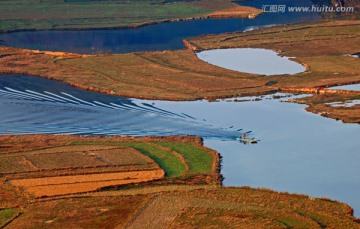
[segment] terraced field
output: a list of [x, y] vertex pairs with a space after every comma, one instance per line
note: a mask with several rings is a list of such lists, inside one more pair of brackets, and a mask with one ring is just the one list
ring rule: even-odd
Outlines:
[[[112, 186], [118, 186], [160, 180], [166, 181], [165, 177], [173, 182], [180, 178], [185, 182], [192, 180], [198, 182], [219, 183], [217, 175], [218, 154], [195, 143], [185, 142], [176, 149], [165, 147], [163, 145], [171, 146], [175, 144], [165, 139], [154, 138], [153, 141], [132, 140], [126, 141], [104, 141], [100, 138], [90, 138], [85, 141], [77, 141], [80, 137], [65, 137], [70, 139], [58, 147], [56, 143], [43, 145], [41, 149], [35, 149], [39, 146], [27, 147], [27, 151], [17, 151], [12, 150], [11, 142], [15, 140], [25, 141], [31, 137], [15, 137], [8, 139], [9, 143], [0, 155], [0, 175], [5, 176], [9, 184], [14, 186], [36, 198], [61, 195], [84, 192], [95, 191], [101, 188]], [[208, 165], [197, 170], [193, 169], [200, 163], [194, 164], [192, 158], [188, 159], [189, 155], [198, 155], [195, 157], [207, 159], [203, 163]], [[63, 138], [53, 136], [53, 142]], [[187, 147], [185, 151], [180, 146]]]
[[[8, 176], [12, 185], [19, 187], [28, 193], [35, 197], [60, 195], [72, 193], [92, 191], [107, 186], [144, 182], [164, 178], [164, 172], [157, 165], [154, 161], [137, 151], [131, 148], [123, 147], [113, 147], [92, 145], [88, 146], [76, 145], [78, 146], [68, 146], [56, 147], [34, 151], [1, 155], [0, 173]], [[69, 171], [63, 175], [62, 171]]]
[[245, 188], [221, 188], [220, 159], [216, 152], [202, 146], [202, 139], [194, 137], [100, 137], [61, 136], [42, 135], [31, 135], [27, 136], [0, 136], [0, 227], [15, 228], [141, 228], [183, 228], [211, 227], [310, 228], [360, 228], [359, 222], [353, 215], [353, 211], [348, 205], [325, 199], [319, 199], [306, 196]]

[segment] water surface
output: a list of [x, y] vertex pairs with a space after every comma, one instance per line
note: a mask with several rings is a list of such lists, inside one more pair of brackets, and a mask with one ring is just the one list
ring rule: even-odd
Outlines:
[[349, 85], [339, 86], [333, 87], [328, 88], [330, 89], [334, 89], [345, 90], [349, 90], [360, 91], [360, 84], [353, 84]]
[[277, 100], [263, 99], [262, 101], [228, 102], [224, 101], [211, 103], [205, 101], [172, 103], [168, 102], [157, 103], [157, 107], [177, 112], [182, 111], [196, 118], [203, 118], [217, 126], [229, 126], [234, 125], [253, 130], [251, 137], [262, 140], [256, 145], [244, 145], [234, 141], [223, 141], [215, 139], [205, 139], [205, 145], [220, 152], [223, 158], [221, 174], [225, 176], [224, 186], [245, 186], [269, 188], [274, 190], [305, 194], [317, 197], [326, 197], [348, 203], [355, 209], [355, 216], [360, 217], [360, 175], [360, 167], [358, 163], [360, 159], [360, 143], [358, 139], [360, 134], [360, 124], [346, 124], [304, 111], [305, 106], [291, 103], [282, 103]]
[[[83, 91], [58, 82], [36, 77], [7, 75], [0, 75], [0, 134], [20, 134], [43, 133], [92, 135], [132, 135], [136, 136], [153, 135], [163, 136], [168, 135], [197, 135], [205, 138], [205, 145], [220, 152], [223, 157], [222, 172], [225, 178], [224, 186], [241, 186], [264, 187], [280, 191], [287, 191], [293, 193], [302, 193], [318, 197], [327, 197], [345, 202], [355, 208], [358, 217], [360, 209], [360, 175], [360, 168], [358, 164], [360, 158], [358, 137], [360, 133], [360, 125], [343, 123], [304, 111], [304, 105], [283, 103], [276, 99], [272, 99], [272, 95], [261, 97], [261, 101], [253, 101], [233, 102], [233, 100], [224, 100], [210, 103], [206, 101], [184, 102], [154, 101], [124, 98]], [[248, 136], [261, 140], [257, 145], [245, 145], [233, 139], [243, 132], [253, 130]], [[255, 100], [251, 97], [246, 100]]]
[[[158, 51], [184, 48], [183, 39], [187, 37], [196, 36], [204, 34], [218, 34], [226, 32], [231, 32], [247, 30], [249, 28], [260, 28], [265, 26], [281, 24], [286, 24], [321, 19], [318, 13], [287, 13], [281, 13], [263, 14], [253, 20], [247, 19], [215, 19], [184, 21], [159, 24], [147, 26], [137, 29], [92, 30], [84, 31], [31, 31], [0, 34], [1, 45], [22, 48], [41, 50], [58, 51], [81, 53], [124, 53], [142, 51]], [[292, 0], [281, 0], [276, 3], [292, 6], [306, 6], [311, 5], [311, 0], [296, 1]], [[255, 3], [260, 6], [270, 3], [265, 0], [256, 0]]]
[[176, 113], [167, 110], [163, 110], [156, 107], [154, 101], [138, 100], [87, 92], [58, 82], [36, 77], [17, 75], [0, 75], [0, 134], [27, 134], [38, 133], [61, 134], [100, 135], [131, 135], [135, 136], [158, 135], [197, 135], [211, 138], [219, 136], [230, 139], [237, 134], [234, 130], [215, 127], [205, 122], [201, 119], [196, 119], [182, 112]]
[[265, 75], [271, 75], [294, 74], [306, 71], [306, 67], [300, 64], [290, 60], [286, 57], [281, 57], [275, 52], [271, 50], [251, 48], [237, 48], [233, 49], [220, 49], [208, 50], [200, 52], [196, 54], [198, 58], [208, 63], [224, 68], [237, 71], [242, 72]]

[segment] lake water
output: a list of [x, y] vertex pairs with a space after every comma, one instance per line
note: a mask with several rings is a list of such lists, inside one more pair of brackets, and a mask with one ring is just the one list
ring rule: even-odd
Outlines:
[[233, 49], [220, 49], [208, 50], [200, 52], [196, 54], [198, 58], [208, 63], [224, 68], [237, 71], [242, 72], [265, 75], [273, 75], [294, 74], [306, 71], [306, 67], [300, 64], [290, 60], [286, 57], [281, 57], [275, 52], [271, 50], [250, 48], [237, 48]]
[[339, 86], [333, 87], [328, 88], [330, 89], [334, 89], [345, 90], [349, 90], [360, 91], [360, 84], [353, 84], [349, 85]]
[[[319, 13], [286, 13], [273, 13], [261, 15], [253, 20], [247, 19], [215, 19], [184, 21], [159, 24], [144, 27], [137, 29], [94, 30], [82, 31], [32, 31], [0, 34], [1, 45], [22, 48], [41, 50], [74, 52], [79, 53], [124, 53], [142, 51], [157, 51], [179, 49], [184, 48], [183, 39], [187, 37], [196, 36], [204, 34], [218, 34], [226, 32], [244, 31], [249, 29], [265, 27], [273, 25], [293, 23], [320, 19]], [[313, 3], [309, 0], [296, 1], [292, 0], [276, 0], [273, 4], [277, 4], [289, 6], [309, 6]], [[263, 5], [268, 5], [270, 2], [263, 0], [244, 2], [242, 4], [247, 5], [256, 3], [260, 9]]]
[[[358, 162], [360, 158], [358, 137], [360, 133], [360, 125], [343, 123], [304, 111], [304, 105], [289, 103], [282, 103], [271, 95], [260, 97], [261, 101], [252, 101], [234, 102], [234, 100], [223, 100], [216, 102], [198, 101], [186, 102], [155, 101], [124, 98], [83, 91], [58, 82], [36, 77], [7, 75], [0, 75], [0, 134], [22, 134], [41, 133], [103, 135], [133, 135], [137, 136], [152, 135], [196, 135], [204, 137], [205, 145], [220, 152], [223, 157], [222, 173], [225, 177], [224, 186], [241, 186], [264, 187], [280, 191], [287, 191], [293, 193], [303, 193], [318, 197], [327, 197], [345, 202], [354, 207], [357, 214], [360, 209], [360, 177], [355, 175], [360, 173]], [[261, 140], [258, 144], [245, 145], [233, 139], [242, 132], [253, 130], [248, 136]], [[256, 100], [250, 97], [242, 100]]]
[[[64, 84], [36, 77], [0, 75], [0, 134], [9, 134], [54, 133], [59, 134], [109, 135], [198, 135], [205, 138], [205, 145], [219, 151], [223, 157], [223, 167], [222, 172], [225, 177], [224, 184], [228, 186], [241, 186], [264, 187], [276, 190], [308, 194], [314, 196], [328, 197], [346, 202], [356, 209], [355, 213], [359, 217], [360, 205], [360, 182], [358, 162], [360, 158], [358, 137], [360, 133], [359, 125], [345, 124], [306, 112], [303, 105], [279, 102], [268, 96], [261, 101], [233, 102], [222, 101], [210, 103], [206, 101], [184, 102], [150, 101], [116, 97], [87, 92], [70, 87]], [[49, 31], [0, 34], [1, 45], [33, 49], [87, 53], [103, 53], [107, 52], [120, 53], [155, 50], [180, 49], [184, 47], [182, 41], [185, 37], [253, 29], [279, 24], [285, 24], [320, 19], [318, 13], [285, 13], [262, 14], [254, 20], [238, 19], [188, 21], [168, 23], [149, 26], [134, 30]], [[245, 131], [252, 130], [253, 136], [262, 141], [255, 145], [244, 145], [232, 139], [242, 133], [235, 131], [241, 128]], [[311, 1], [275, 0], [270, 3], [290, 6], [311, 6]], [[246, 1], [241, 4], [256, 6], [268, 5], [269, 1]]]

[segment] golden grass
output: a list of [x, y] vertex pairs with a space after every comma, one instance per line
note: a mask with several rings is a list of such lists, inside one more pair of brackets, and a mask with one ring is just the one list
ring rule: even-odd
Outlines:
[[168, 228], [171, 222], [175, 219], [178, 214], [187, 204], [186, 200], [179, 198], [174, 198], [160, 195], [155, 197], [147, 204], [146, 208], [141, 211], [131, 223], [127, 225], [127, 228], [132, 229], [141, 228], [145, 225], [147, 225], [147, 228]]
[[360, 100], [360, 93], [356, 94], [356, 93], [352, 94], [338, 93], [328, 93], [326, 94], [318, 94], [307, 98], [294, 100], [298, 103], [306, 104], [309, 106], [305, 109], [308, 111], [316, 114], [320, 114], [321, 116], [343, 121], [345, 123], [360, 123], [360, 106], [348, 107], [334, 107], [325, 103], [341, 102], [351, 100]]
[[15, 173], [19, 172], [34, 171], [34, 168], [28, 164], [26, 160], [24, 157], [20, 156], [11, 156], [13, 157], [9, 157], [1, 158], [0, 163], [0, 174]]
[[85, 154], [76, 152], [74, 153], [71, 152], [58, 154], [60, 153], [33, 155], [27, 156], [27, 158], [33, 165], [39, 169], [43, 170], [47, 169], [48, 170], [54, 169], [69, 168], [83, 167], [87, 167], [106, 166], [107, 164]]
[[213, 98], [237, 95], [243, 95], [265, 93], [273, 89], [265, 87], [266, 80], [255, 78], [250, 74], [239, 73], [213, 66], [199, 60], [194, 53], [188, 50], [165, 52], [133, 53], [134, 54], [112, 55], [84, 56], [70, 54], [64, 57], [35, 53], [31, 51], [0, 47], [0, 54], [11, 54], [0, 59], [0, 72], [35, 75], [65, 82], [71, 85], [84, 89], [129, 97], [156, 99], [179, 100], [192, 100], [202, 98]]
[[23, 213], [18, 218], [8, 225], [8, 228], [107, 228], [124, 227], [139, 210], [149, 201], [152, 196], [150, 195], [142, 195], [140, 196], [123, 196], [115, 198], [111, 197], [94, 197], [61, 199], [57, 200], [36, 202], [27, 206]]
[[[191, 178], [184, 179], [182, 185], [174, 185], [163, 178], [165, 172], [159, 168], [150, 170], [116, 172], [109, 170], [109, 167], [97, 167], [81, 170], [84, 174], [75, 174], [73, 170], [67, 176], [40, 170], [33, 172], [40, 176], [32, 177], [26, 173], [19, 173], [15, 175], [5, 175], [0, 186], [0, 207], [9, 208], [18, 207], [22, 209], [22, 214], [8, 224], [7, 228], [39, 228], [43, 227], [60, 228], [100, 227], [104, 228], [145, 227], [193, 228], [198, 227], [244, 227], [269, 228], [273, 227], [314, 228], [320, 227], [337, 228], [359, 228], [359, 224], [353, 216], [351, 208], [345, 204], [323, 199], [311, 198], [307, 196], [246, 188], [223, 188], [214, 182], [214, 172], [218, 173], [219, 164], [214, 162], [212, 170], [217, 170], [203, 175], [211, 177], [211, 182], [206, 185], [189, 185], [197, 183]], [[0, 145], [7, 147], [1, 149], [1, 159], [14, 154], [18, 157], [28, 154], [28, 156], [49, 156], [59, 150], [59, 155], [64, 154], [67, 148], [72, 150], [71, 154], [76, 153], [84, 153], [92, 157], [111, 160], [115, 154], [108, 154], [114, 151], [121, 153], [134, 153], [135, 158], [129, 158], [128, 163], [138, 160], [137, 155], [147, 163], [150, 159], [135, 151], [129, 149], [130, 145], [136, 146], [147, 143], [152, 146], [170, 153], [174, 150], [186, 160], [190, 159], [184, 150], [195, 153], [193, 147], [199, 148], [202, 142], [200, 138], [194, 137], [111, 137], [107, 138], [95, 137], [37, 135], [28, 136], [0, 136]], [[152, 179], [163, 179], [155, 182], [139, 183]], [[116, 163], [120, 164], [121, 160], [115, 156]], [[108, 185], [121, 187], [103, 188]], [[218, 156], [216, 152], [211, 151], [214, 157]], [[28, 151], [23, 153], [25, 145]], [[129, 145], [126, 149], [121, 144]], [[178, 177], [171, 179], [182, 179]], [[32, 196], [38, 198], [28, 198]]]
[[340, 203], [317, 199], [313, 199], [306, 196], [296, 195], [290, 195], [286, 193], [278, 193], [266, 190], [257, 190], [245, 188], [223, 188], [203, 191], [196, 190], [187, 192], [175, 192], [165, 195], [172, 196], [177, 196], [182, 199], [186, 199], [189, 206], [180, 212], [169, 228], [185, 228], [208, 227], [225, 227], [248, 228], [254, 227], [259, 228], [318, 228], [322, 227], [345, 228], [358, 228], [359, 224], [351, 219], [352, 209], [345, 205]]
[[208, 15], [209, 17], [214, 18], [223, 18], [242, 17], [246, 17], [251, 14], [255, 14], [256, 15], [262, 12], [261, 11], [261, 10], [251, 7], [241, 6], [234, 6], [236, 7], [228, 8], [230, 9], [216, 11], [209, 14]]
[[53, 196], [84, 192], [94, 191], [100, 188], [108, 186], [120, 185], [144, 182], [160, 179], [164, 177], [164, 171], [160, 169], [156, 170], [130, 172], [110, 173], [97, 174], [77, 175], [68, 176], [50, 177], [15, 180], [10, 180], [11, 184], [22, 188], [33, 196], [36, 197]]
[[[130, 186], [136, 183], [141, 183], [155, 180], [160, 184], [178, 183], [183, 184], [221, 184], [221, 178], [218, 170], [219, 162], [218, 154], [202, 146], [202, 139], [195, 137], [112, 137], [106, 138], [96, 137], [39, 135], [32, 135], [28, 136], [0, 136], [0, 144], [7, 146], [0, 149], [0, 158], [3, 163], [0, 171], [14, 186], [35, 197], [62, 195], [74, 193], [92, 191], [109, 186], [109, 189], [113, 190], [125, 185]], [[160, 143], [175, 144], [175, 142], [180, 143], [184, 150], [197, 148], [191, 151], [197, 155], [207, 155], [206, 161], [200, 165], [205, 166], [208, 162], [208, 169], [195, 174], [191, 171], [184, 170], [184, 172], [172, 177], [168, 174], [165, 180], [165, 172], [169, 173], [169, 169], [179, 169], [194, 162], [185, 161], [183, 157], [184, 151], [177, 152], [170, 148], [162, 147]], [[6, 166], [7, 162], [12, 162], [11, 167]], [[167, 160], [173, 157], [177, 160]], [[16, 168], [16, 162], [21, 162]]]
[[234, 48], [263, 48], [275, 50], [286, 56], [295, 57], [295, 61], [305, 64], [308, 68], [307, 72], [293, 75], [277, 76], [270, 76], [265, 79], [278, 82], [274, 88], [293, 87], [315, 87], [335, 84], [345, 84], [349, 82], [360, 80], [360, 76], [359, 59], [343, 56], [360, 50], [360, 21], [336, 21], [332, 22], [320, 22], [309, 24], [305, 24], [281, 26], [242, 33], [230, 33], [218, 35], [212, 35], [192, 38], [187, 40], [192, 44], [199, 49]]
[[[300, 62], [308, 67], [308, 72], [291, 75], [263, 76], [232, 71], [208, 64], [198, 59], [192, 51], [188, 50], [136, 53], [113, 55], [83, 55], [60, 53], [49, 53], [0, 47], [0, 55], [7, 55], [0, 59], [0, 72], [36, 75], [65, 82], [71, 85], [84, 89], [129, 97], [153, 99], [178, 100], [192, 100], [204, 98], [209, 99], [238, 96], [265, 94], [285, 87], [315, 87], [336, 84], [344, 84], [360, 80], [359, 59], [342, 56], [360, 50], [360, 25], [358, 21], [336, 21], [332, 22], [320, 22], [311, 24], [282, 26], [243, 33], [232, 33], [204, 36], [189, 39], [188, 46], [203, 49], [238, 47], [266, 48], [281, 51], [282, 55], [295, 56], [295, 61]], [[270, 81], [278, 83], [270, 87], [264, 85]]]

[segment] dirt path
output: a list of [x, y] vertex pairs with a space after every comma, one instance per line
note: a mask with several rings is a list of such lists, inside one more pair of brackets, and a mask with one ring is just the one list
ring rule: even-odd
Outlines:
[[128, 224], [126, 228], [131, 229], [139, 229], [145, 227], [149, 229], [167, 228], [175, 218], [182, 209], [187, 205], [187, 201], [181, 198], [177, 198], [164, 196], [156, 196], [142, 209], [138, 215], [136, 215], [134, 219]]

